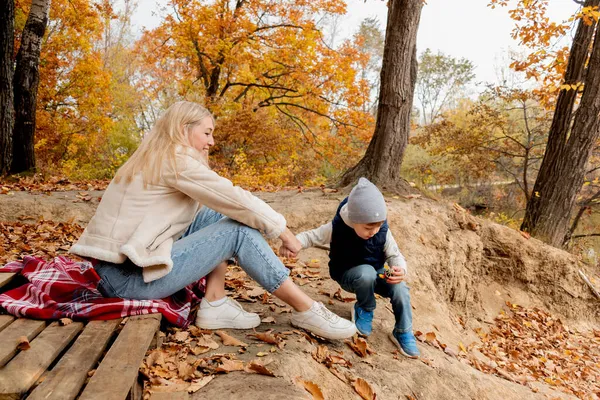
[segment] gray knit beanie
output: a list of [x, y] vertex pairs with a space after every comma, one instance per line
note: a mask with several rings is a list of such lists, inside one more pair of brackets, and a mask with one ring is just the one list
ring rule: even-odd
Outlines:
[[383, 196], [375, 185], [365, 178], [361, 177], [356, 185], [350, 193], [347, 204], [348, 208], [348, 217], [352, 223], [365, 224], [384, 221], [387, 216], [387, 207]]

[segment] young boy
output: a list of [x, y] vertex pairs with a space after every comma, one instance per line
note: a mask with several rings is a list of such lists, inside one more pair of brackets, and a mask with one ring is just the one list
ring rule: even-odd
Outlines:
[[[397, 245], [387, 224], [387, 209], [383, 195], [374, 184], [364, 178], [360, 178], [358, 183], [352, 190], [349, 196], [341, 202], [332, 221], [316, 229], [303, 232], [297, 235], [303, 249], [317, 245], [330, 245], [330, 257], [329, 268], [331, 277], [345, 290], [356, 294], [357, 300], [352, 310], [352, 317], [360, 334], [368, 337], [372, 332], [373, 311], [376, 307], [375, 293], [391, 299], [396, 322], [390, 338], [407, 357], [416, 358], [420, 355], [412, 329], [412, 313], [410, 301], [409, 289], [404, 282], [407, 271], [406, 262]], [[281, 256], [295, 256], [283, 248], [279, 251]], [[389, 270], [383, 267], [387, 263]]]

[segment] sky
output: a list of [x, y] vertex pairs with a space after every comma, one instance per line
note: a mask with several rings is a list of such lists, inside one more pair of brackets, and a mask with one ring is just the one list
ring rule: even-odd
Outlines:
[[[498, 83], [499, 69], [509, 64], [508, 50], [520, 51], [518, 44], [510, 35], [515, 23], [508, 17], [508, 8], [504, 7], [492, 9], [487, 6], [489, 0], [428, 0], [422, 11], [417, 39], [417, 50], [419, 54], [428, 47], [435, 52], [439, 51], [456, 58], [466, 58], [474, 63], [477, 82]], [[351, 36], [356, 30], [362, 20], [367, 17], [377, 17], [384, 31], [387, 17], [387, 0], [346, 0], [348, 5], [347, 14], [340, 20], [341, 36]], [[158, 18], [152, 15], [158, 4], [166, 4], [166, 0], [140, 0], [133, 22], [140, 30], [142, 26], [153, 28], [158, 22]], [[551, 0], [547, 13], [551, 19], [558, 22], [566, 20], [577, 10], [578, 6], [573, 0]]]

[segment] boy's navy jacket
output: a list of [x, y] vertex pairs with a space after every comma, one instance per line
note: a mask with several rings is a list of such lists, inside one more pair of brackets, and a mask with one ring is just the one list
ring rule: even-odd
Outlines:
[[340, 203], [335, 216], [332, 222], [332, 233], [330, 247], [330, 255], [329, 268], [332, 279], [340, 281], [344, 272], [353, 267], [364, 264], [368, 264], [372, 266], [377, 270], [383, 268], [386, 258], [384, 249], [386, 242], [386, 238], [389, 227], [386, 219], [381, 227], [378, 233], [369, 239], [365, 240], [359, 237], [356, 233], [353, 228], [345, 224], [340, 214], [341, 209], [347, 203], [348, 197]]

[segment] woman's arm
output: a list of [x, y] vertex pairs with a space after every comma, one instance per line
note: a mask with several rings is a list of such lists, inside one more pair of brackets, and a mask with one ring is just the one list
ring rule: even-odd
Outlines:
[[186, 194], [200, 203], [218, 212], [253, 228], [261, 230], [269, 238], [275, 238], [282, 235], [286, 228], [286, 219], [274, 210], [266, 203], [242, 188], [233, 185], [231, 181], [218, 175], [204, 164], [190, 156], [178, 155], [179, 174], [169, 168], [161, 175], [167, 185]]

